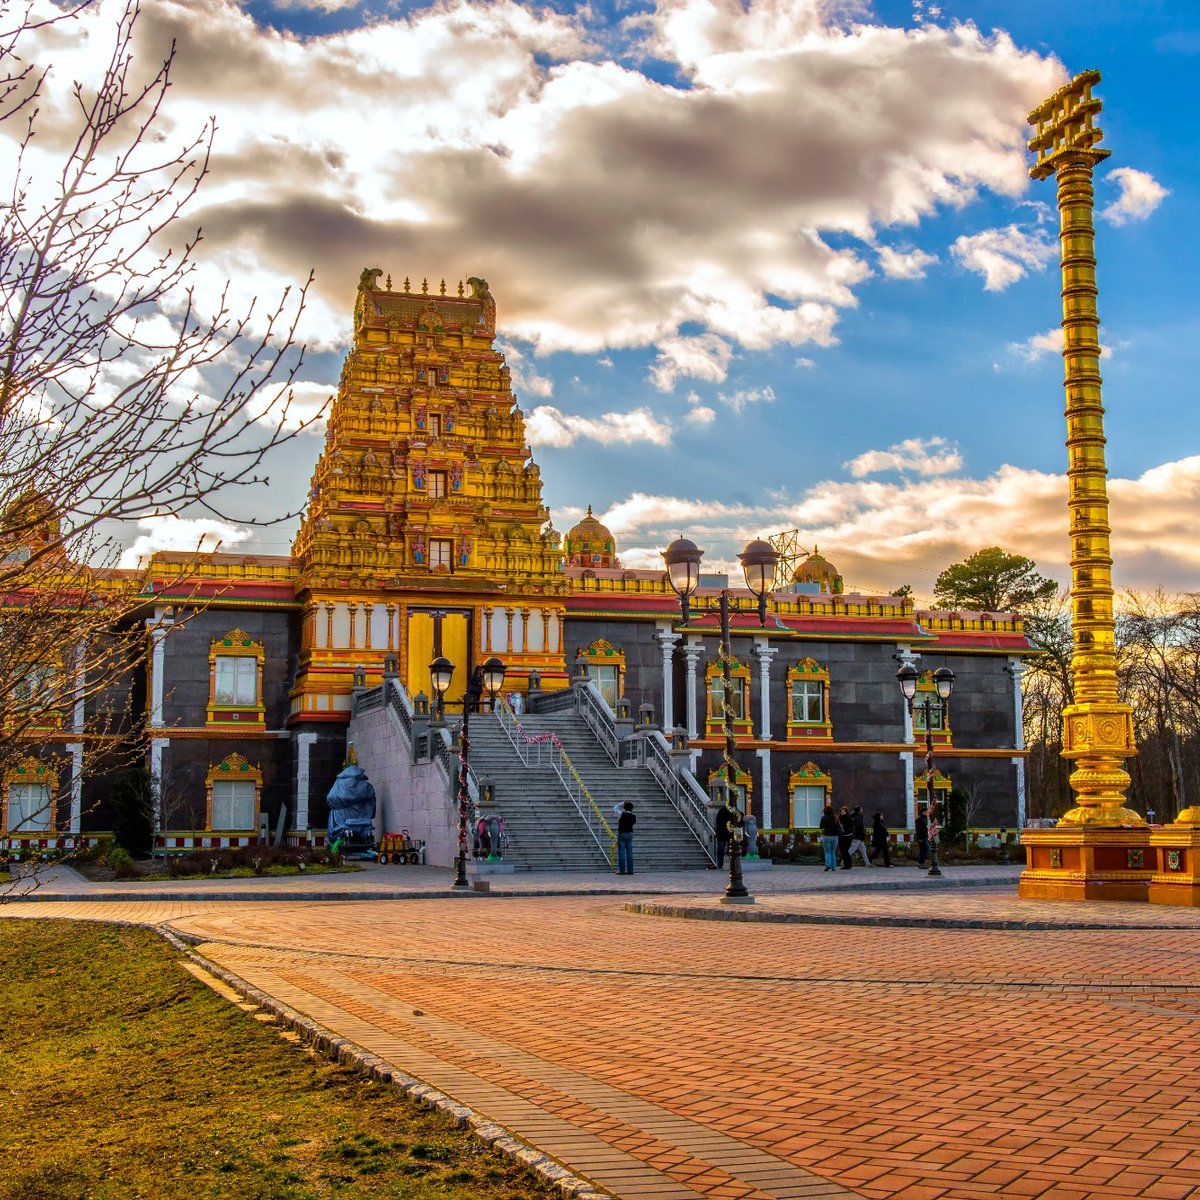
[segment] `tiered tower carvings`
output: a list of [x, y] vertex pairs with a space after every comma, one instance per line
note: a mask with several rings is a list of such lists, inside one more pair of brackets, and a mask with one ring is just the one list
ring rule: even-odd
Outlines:
[[407, 278], [398, 292], [377, 268], [362, 271], [356, 300], [354, 339], [329, 416], [326, 443], [310, 486], [309, 503], [293, 548], [307, 612], [300, 676], [293, 697], [293, 719], [344, 710], [354, 668], [362, 665], [375, 678], [391, 653], [411, 692], [428, 691], [427, 663], [440, 652], [458, 667], [448, 698], [454, 701], [479, 655], [499, 654], [517, 688], [534, 668], [548, 687], [566, 679], [562, 659], [562, 550], [542, 500], [540, 472], [525, 441], [525, 420], [512, 395], [509, 370], [495, 344], [495, 304], [485, 280], [472, 277], [448, 296], [444, 280], [432, 295], [426, 282], [414, 293]]

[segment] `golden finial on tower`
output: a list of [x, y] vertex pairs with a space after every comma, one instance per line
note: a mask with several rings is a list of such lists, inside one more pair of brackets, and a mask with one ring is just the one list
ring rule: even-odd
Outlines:
[[392, 277], [389, 272], [386, 278], [386, 290], [391, 293], [392, 290]]
[[405, 294], [410, 292], [410, 280], [407, 275], [404, 280], [403, 286]]
[[440, 294], [444, 296], [446, 293], [446, 282], [443, 277], [440, 284]]
[[428, 280], [425, 276], [422, 281], [422, 294], [428, 294]]
[[464, 283], [460, 280], [458, 284], [458, 296], [463, 297], [465, 292]]

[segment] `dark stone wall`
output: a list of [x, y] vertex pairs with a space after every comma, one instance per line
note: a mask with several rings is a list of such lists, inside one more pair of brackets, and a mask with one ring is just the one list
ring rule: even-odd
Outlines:
[[[896, 743], [903, 742], [905, 704], [895, 677], [898, 666], [895, 643], [788, 640], [772, 640], [777, 651], [770, 668], [771, 732], [776, 740], [786, 736], [787, 710], [786, 672], [799, 661], [810, 656], [830, 672], [829, 713], [835, 742]], [[817, 746], [771, 752], [772, 824], [781, 828], [791, 808], [786, 785], [790, 772], [811, 759], [832, 776], [834, 804], [862, 805], [869, 816], [880, 810], [891, 825], [903, 825], [905, 813], [904, 763], [899, 754], [833, 752]], [[1012, 683], [1004, 656], [922, 652], [918, 665], [922, 671], [947, 666], [957, 674], [950, 706], [950, 724], [955, 749], [1005, 749], [1014, 745]], [[661, 654], [653, 621], [567, 620], [563, 633], [569, 664], [577, 650], [602, 637], [627, 656], [626, 693], [635, 714], [642, 701], [653, 703], [659, 720], [662, 714]], [[1009, 758], [962, 758], [946, 751], [935, 763], [958, 789], [971, 791], [976, 801], [975, 824], [1013, 824], [1016, 814], [1016, 770]], [[750, 669], [750, 710], [756, 732], [759, 728], [760, 674], [751, 636], [734, 636], [733, 654]], [[680, 642], [676, 648], [674, 675], [674, 715], [676, 724], [684, 724], [686, 711], [686, 670]], [[705, 709], [704, 669], [718, 658], [718, 638], [706, 637], [697, 675], [697, 711], [702, 734]], [[761, 818], [762, 760], [750, 749], [738, 753], [741, 766], [752, 774], [755, 814]], [[721, 759], [718, 751], [704, 751], [696, 773], [702, 782]], [[923, 772], [924, 744], [917, 742], [915, 772]]]

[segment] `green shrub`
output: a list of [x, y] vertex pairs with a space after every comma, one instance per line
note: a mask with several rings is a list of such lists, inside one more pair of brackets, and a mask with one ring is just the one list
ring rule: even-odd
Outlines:
[[122, 845], [113, 845], [109, 850], [107, 856], [107, 866], [113, 870], [116, 878], [123, 879], [133, 878], [137, 876], [137, 870], [132, 857]]

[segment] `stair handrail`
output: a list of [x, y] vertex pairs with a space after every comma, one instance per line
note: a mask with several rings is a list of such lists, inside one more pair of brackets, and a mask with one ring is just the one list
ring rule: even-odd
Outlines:
[[[440, 726], [430, 730], [436, 741], [433, 753], [436, 762], [447, 780], [449, 795], [453, 802], [457, 803], [458, 787], [458, 774], [462, 764], [461, 744], [456, 748], [454, 735], [448, 726]], [[476, 818], [476, 807], [480, 796], [478, 780], [471, 765], [467, 763], [467, 779], [470, 802], [470, 820], [472, 824]], [[461, 724], [456, 730], [461, 729]]]
[[661, 731], [655, 730], [642, 734], [646, 767], [710, 860], [715, 864], [713, 849], [713, 833], [708, 814], [708, 798], [690, 770], [685, 767], [677, 773], [670, 757], [670, 747]]
[[589, 679], [584, 685], [575, 687], [577, 710], [587, 723], [601, 745], [615, 765], [621, 765], [621, 755], [620, 740], [616, 731], [613, 714], [604, 699], [596, 682]]
[[497, 696], [496, 710], [500, 725], [525, 766], [542, 765], [543, 759], [547, 760], [563, 785], [568, 797], [577, 810], [590, 836], [611, 867], [615, 864], [616, 835], [597, 804], [556, 734], [548, 733], [529, 735], [505, 698]]
[[415, 710], [411, 698], [399, 677], [394, 677], [384, 683], [391, 682], [392, 688], [386, 688], [386, 704], [396, 716], [402, 731], [411, 749], [414, 741], [413, 719]]

